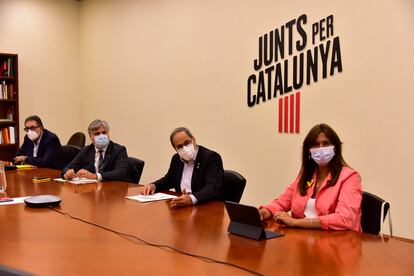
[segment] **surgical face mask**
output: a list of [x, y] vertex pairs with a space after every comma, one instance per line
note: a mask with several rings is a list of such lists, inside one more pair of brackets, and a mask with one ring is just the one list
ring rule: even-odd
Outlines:
[[193, 143], [191, 143], [191, 144], [184, 146], [180, 149], [177, 150], [177, 152], [182, 159], [186, 161], [189, 161], [195, 158], [196, 152]]
[[98, 149], [103, 149], [109, 144], [109, 140], [108, 135], [104, 134], [101, 134], [96, 136], [95, 135], [94, 144]]
[[35, 141], [39, 136], [39, 135], [36, 131], [30, 130], [28, 130], [27, 135], [27, 136], [31, 141]]
[[325, 147], [310, 149], [310, 153], [313, 160], [320, 166], [324, 166], [328, 164], [331, 161], [335, 154], [334, 150], [334, 146], [329, 146]]

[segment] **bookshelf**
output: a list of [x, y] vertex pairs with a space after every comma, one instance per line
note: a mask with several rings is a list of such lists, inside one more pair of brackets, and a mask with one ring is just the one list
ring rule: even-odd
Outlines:
[[14, 54], [0, 53], [0, 160], [11, 161], [19, 147], [19, 119], [18, 90], [18, 55]]

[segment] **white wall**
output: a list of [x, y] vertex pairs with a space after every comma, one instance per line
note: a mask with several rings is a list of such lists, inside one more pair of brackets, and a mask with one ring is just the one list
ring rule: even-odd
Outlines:
[[[409, 106], [413, 99], [413, 49], [414, 5], [412, 1], [349, 1], [345, 4], [319, 1], [103, 1], [86, 0], [81, 3], [81, 49], [84, 128], [95, 116], [104, 118], [111, 122], [113, 139], [126, 145], [129, 153], [146, 160], [142, 182], [149, 182], [165, 174], [172, 151], [167, 137], [174, 127], [184, 125], [193, 130], [198, 142], [221, 153], [225, 167], [241, 172], [248, 180], [242, 202], [256, 205], [267, 202], [282, 191], [297, 174], [300, 166], [301, 143], [308, 130], [316, 123], [326, 122], [335, 128], [344, 142], [344, 155], [347, 162], [361, 173], [364, 188], [391, 201], [394, 226], [397, 235], [414, 238], [414, 227], [406, 219], [413, 210], [411, 200], [413, 188], [409, 171], [412, 162], [414, 130]], [[342, 73], [302, 88], [301, 131], [299, 135], [277, 134], [277, 100], [269, 101], [249, 109], [246, 104], [246, 79], [253, 71], [252, 62], [257, 57], [259, 36], [303, 14], [307, 13], [309, 23], [334, 14], [334, 33], [340, 37], [343, 65]]]
[[79, 76], [79, 2], [71, 0], [21, 0], [17, 1], [11, 0], [0, 0], [0, 53], [17, 53], [19, 60], [19, 92], [20, 126], [20, 141], [22, 141], [24, 133], [22, 130], [25, 117], [36, 114], [42, 118], [45, 127], [57, 133], [62, 143], [66, 143], [71, 134], [81, 129], [81, 94]]
[[[50, 112], [52, 118], [42, 111], [40, 102], [53, 106], [49, 94], [42, 92], [41, 85], [32, 85], [39, 77], [31, 78], [21, 65], [20, 79], [22, 100], [21, 114], [41, 113], [57, 133], [67, 133], [68, 128], [57, 123], [59, 116], [76, 116], [74, 120], [68, 120], [72, 133], [75, 128], [85, 129], [92, 119], [101, 118], [109, 121], [113, 140], [127, 146], [129, 154], [144, 159], [146, 163], [142, 179], [143, 183], [155, 180], [166, 172], [173, 151], [167, 138], [174, 127], [184, 125], [193, 131], [199, 143], [219, 152], [223, 157], [225, 168], [237, 170], [249, 180], [241, 202], [256, 205], [267, 202], [282, 192], [299, 171], [301, 143], [308, 130], [316, 123], [327, 122], [337, 131], [344, 143], [344, 156], [347, 162], [361, 173], [364, 189], [385, 198], [391, 202], [395, 235], [414, 239], [414, 228], [408, 219], [414, 210], [411, 200], [413, 190], [410, 171], [412, 162], [414, 133], [410, 104], [413, 100], [413, 50], [414, 4], [411, 0], [330, 2], [322, 1], [181, 1], [83, 0], [80, 4], [76, 1], [19, 1], [44, 12], [55, 8], [61, 12], [65, 9], [72, 23], [69, 34], [65, 35], [53, 27], [43, 35], [57, 43], [53, 68], [46, 67], [44, 80], [53, 83], [61, 101], [73, 90], [80, 90], [82, 99], [72, 99], [73, 108], [79, 111], [72, 114], [66, 106]], [[295, 135], [277, 133], [277, 98], [249, 109], [246, 104], [246, 90], [247, 78], [253, 71], [252, 61], [257, 57], [259, 36], [303, 14], [307, 14], [310, 23], [333, 14], [335, 35], [340, 37], [343, 66], [343, 72], [303, 87], [301, 91], [301, 133]], [[47, 44], [52, 52], [56, 48], [34, 38], [31, 45], [19, 46], [24, 43], [10, 42], [6, 51], [29, 54], [19, 61], [31, 60], [36, 64], [42, 59], [31, 52], [40, 52]], [[63, 61], [69, 64], [71, 78], [81, 80], [67, 83], [67, 72], [57, 71]], [[4, 24], [0, 24], [0, 46], [3, 50], [4, 37], [13, 36], [15, 32], [4, 30]], [[29, 87], [43, 94], [35, 99], [28, 91]], [[17, 7], [16, 1], [3, 1], [1, 5]], [[29, 32], [43, 34], [45, 29], [38, 27]], [[79, 55], [75, 49], [75, 43], [80, 43]], [[42, 20], [52, 21], [54, 16], [50, 15]], [[27, 104], [33, 101], [40, 103], [35, 106]], [[80, 7], [79, 21], [77, 13], [78, 3]], [[74, 29], [80, 27], [79, 37]]]

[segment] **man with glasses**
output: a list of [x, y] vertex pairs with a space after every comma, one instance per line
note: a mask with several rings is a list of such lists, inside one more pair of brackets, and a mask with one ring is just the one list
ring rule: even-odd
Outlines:
[[223, 182], [224, 172], [222, 160], [219, 154], [204, 147], [196, 144], [196, 140], [190, 131], [184, 127], [178, 127], [170, 134], [170, 142], [176, 152], [172, 157], [169, 169], [166, 175], [153, 183], [145, 185], [139, 189], [139, 193], [146, 195], [175, 188], [177, 193], [182, 193], [182, 195], [176, 198], [171, 201], [171, 207], [183, 207], [203, 203], [208, 201], [221, 199], [221, 193]]
[[62, 174], [63, 177], [68, 180], [77, 177], [79, 178], [94, 179], [101, 181], [127, 181], [127, 172], [128, 160], [126, 148], [110, 140], [109, 133], [109, 126], [107, 122], [103, 120], [95, 120], [88, 126], [88, 132], [92, 143], [89, 145], [84, 147], [78, 155], [63, 169]]
[[13, 162], [16, 164], [29, 164], [40, 167], [44, 167], [56, 169], [61, 169], [64, 165], [62, 146], [58, 137], [53, 133], [44, 128], [43, 124], [39, 116], [34, 115], [26, 118], [24, 124], [25, 125], [24, 130], [26, 134], [22, 145], [17, 152]]

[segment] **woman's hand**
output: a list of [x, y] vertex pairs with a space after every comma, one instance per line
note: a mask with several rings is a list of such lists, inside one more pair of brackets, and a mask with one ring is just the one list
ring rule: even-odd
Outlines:
[[292, 217], [286, 212], [279, 212], [275, 213], [274, 217], [273, 217], [276, 222], [281, 222], [286, 225], [290, 227], [295, 227], [296, 225], [297, 219], [296, 219]]
[[260, 217], [261, 220], [263, 221], [267, 219], [272, 217], [272, 215], [270, 211], [268, 209], [264, 208], [259, 208], [261, 209], [258, 209]]

